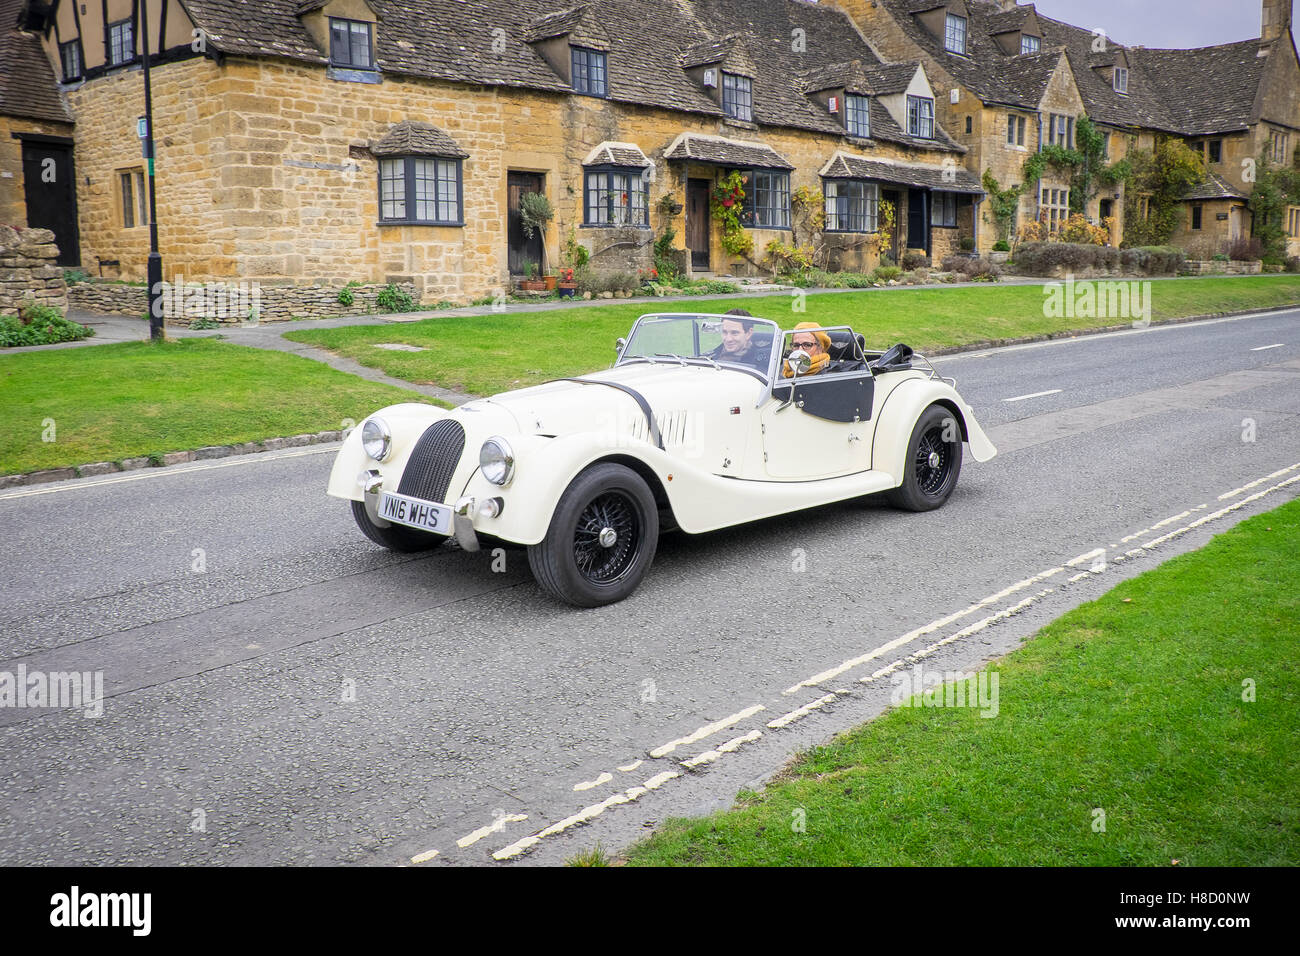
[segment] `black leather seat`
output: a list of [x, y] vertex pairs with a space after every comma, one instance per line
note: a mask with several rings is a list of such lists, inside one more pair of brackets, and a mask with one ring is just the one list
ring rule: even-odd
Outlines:
[[864, 335], [854, 334], [846, 330], [835, 330], [827, 333], [831, 339], [831, 343], [828, 354], [832, 364], [831, 369], [835, 371], [847, 371], [866, 367], [864, 358], [865, 342]]

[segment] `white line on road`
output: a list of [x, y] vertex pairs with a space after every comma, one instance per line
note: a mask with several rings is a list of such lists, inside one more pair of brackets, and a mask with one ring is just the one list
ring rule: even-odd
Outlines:
[[101, 486], [161, 477], [174, 476], [275, 460], [300, 457], [327, 452], [337, 452], [340, 443], [335, 442], [302, 449], [280, 452], [264, 452], [234, 457], [209, 464], [202, 464], [143, 469], [138, 473], [123, 475], [97, 480], [80, 480], [75, 484], [61, 483], [48, 487], [1, 493], [0, 500], [88, 489]]
[[411, 863], [417, 865], [427, 862], [439, 855], [438, 849], [432, 849], [411, 857]]
[[1016, 402], [1039, 397], [1060, 393], [1062, 389], [1054, 389], [1052, 390], [1044, 391], [1008, 398], [1003, 399], [1004, 402]]
[[1265, 477], [1256, 480], [1231, 491], [1218, 496], [1218, 500], [1222, 501], [1242, 493], [1267, 481], [1281, 476], [1300, 467], [1300, 462], [1287, 468], [1281, 469]]
[[832, 693], [824, 696], [771, 721], [766, 725], [772, 729], [780, 729], [835, 700], [836, 694]]
[[1250, 351], [1259, 351], [1268, 350], [1281, 347], [1284, 347], [1284, 343], [1280, 343], [1272, 345], [1252, 348], [1251, 347]]
[[754, 705], [723, 719], [698, 729], [689, 735], [672, 741], [650, 751], [649, 755], [654, 758], [660, 758], [670, 753], [678, 747], [691, 744], [731, 726], [765, 709], [762, 705]]
[[494, 822], [476, 830], [457, 841], [457, 846], [463, 849], [493, 833], [503, 830], [506, 825], [513, 822], [522, 822], [527, 820], [529, 816], [522, 814], [511, 814], [498, 817]]

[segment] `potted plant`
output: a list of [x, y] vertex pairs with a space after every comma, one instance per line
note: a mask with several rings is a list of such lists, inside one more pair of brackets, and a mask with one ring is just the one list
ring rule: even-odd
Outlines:
[[561, 297], [573, 297], [576, 293], [577, 285], [574, 268], [561, 268], [559, 273], [558, 292]]
[[526, 264], [525, 269], [525, 278], [519, 282], [520, 289], [527, 292], [542, 292], [546, 290], [546, 282], [542, 279], [538, 279], [538, 268], [536, 264], [531, 262]]

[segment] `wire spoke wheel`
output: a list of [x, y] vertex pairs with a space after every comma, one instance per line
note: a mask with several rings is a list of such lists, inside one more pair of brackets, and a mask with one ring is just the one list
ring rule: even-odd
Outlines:
[[617, 582], [636, 561], [642, 537], [640, 525], [633, 502], [627, 495], [619, 491], [612, 491], [600, 495], [589, 503], [579, 517], [574, 537], [574, 559], [579, 571], [586, 580], [594, 584], [607, 585]]
[[917, 447], [915, 462], [916, 473], [919, 490], [925, 495], [931, 497], [944, 495], [953, 479], [952, 466], [954, 455], [952, 445], [943, 441], [943, 428], [935, 426], [930, 428], [922, 435]]

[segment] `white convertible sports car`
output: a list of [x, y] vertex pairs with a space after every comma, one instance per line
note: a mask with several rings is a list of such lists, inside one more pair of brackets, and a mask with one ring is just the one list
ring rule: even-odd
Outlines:
[[403, 404], [381, 409], [349, 434], [333, 465], [327, 493], [351, 501], [355, 522], [370, 539], [391, 550], [409, 552], [432, 548], [453, 536], [466, 551], [509, 544], [526, 546], [532, 573], [544, 591], [575, 606], [594, 607], [624, 599], [636, 588], [651, 565], [662, 529], [701, 532], [884, 491], [898, 507], [920, 511], [940, 507], [950, 496], [959, 476], [964, 442], [977, 462], [989, 461], [997, 452], [952, 384], [904, 344], [873, 353], [850, 328], [801, 323], [791, 331], [747, 314], [649, 314], [638, 318], [611, 369], [475, 400], [450, 411], [424, 404]]

